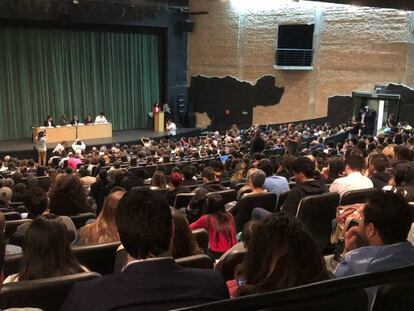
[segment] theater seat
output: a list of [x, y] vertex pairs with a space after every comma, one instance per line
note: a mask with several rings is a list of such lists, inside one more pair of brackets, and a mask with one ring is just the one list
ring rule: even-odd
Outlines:
[[19, 226], [24, 223], [33, 221], [30, 219], [20, 219], [18, 220], [6, 221], [5, 235], [6, 239], [10, 238], [16, 231]]
[[99, 274], [92, 272], [85, 272], [71, 275], [55, 277], [51, 278], [5, 284], [0, 291], [0, 309], [30, 307], [39, 308], [43, 310], [52, 311], [59, 310], [71, 289], [75, 283], [82, 281], [90, 280], [99, 277]]
[[398, 284], [389, 284], [381, 286], [378, 291], [376, 296], [374, 305], [372, 311], [409, 311], [413, 310], [414, 304], [414, 297], [413, 293], [414, 285], [414, 281], [413, 280], [405, 282]]
[[338, 206], [340, 197], [338, 193], [325, 193], [323, 194], [304, 197], [299, 204], [297, 213], [297, 217], [304, 225], [318, 245], [321, 251], [325, 253], [330, 245], [330, 237], [332, 230], [332, 221], [336, 215], [336, 207]]
[[274, 212], [276, 207], [277, 199], [277, 195], [274, 193], [262, 193], [260, 194], [246, 195], [239, 200], [232, 210], [232, 213], [235, 217], [236, 231], [240, 233], [243, 229], [243, 226], [249, 221], [250, 221], [252, 216], [252, 212], [254, 208], [260, 207], [270, 212]]
[[176, 263], [183, 267], [192, 268], [209, 269], [213, 269], [214, 265], [214, 263], [212, 259], [207, 255], [203, 254], [198, 254], [200, 255], [196, 255], [185, 257], [181, 257], [183, 258], [176, 259]]
[[19, 255], [5, 256], [4, 266], [4, 270], [3, 270], [5, 279], [8, 276], [19, 272], [20, 267], [20, 263], [23, 255], [21, 254], [17, 254]]
[[120, 245], [120, 242], [111, 242], [113, 243], [108, 243], [89, 246], [85, 246], [75, 247], [72, 249], [74, 254], [82, 265], [86, 266], [89, 269], [102, 275], [110, 274], [114, 272], [114, 267], [117, 250]]
[[233, 189], [228, 189], [230, 190], [225, 190], [214, 192], [210, 192], [212, 193], [207, 194], [207, 196], [211, 194], [220, 194], [222, 197], [225, 205], [226, 204], [230, 202], [236, 201], [237, 196], [237, 192]]
[[192, 234], [193, 234], [199, 247], [202, 249], [203, 249], [204, 253], [207, 254], [209, 245], [209, 236], [207, 230], [206, 230], [202, 228], [200, 229], [198, 229], [192, 230]]
[[185, 207], [187, 207], [192, 198], [195, 196], [195, 193], [178, 193], [175, 198], [174, 207], [175, 209], [179, 209]]
[[89, 219], [96, 219], [96, 215], [92, 213], [83, 213], [78, 215], [70, 216], [76, 228], [79, 229], [83, 227]]
[[343, 194], [341, 199], [340, 201], [340, 205], [349, 205], [359, 203], [365, 203], [367, 197], [373, 194], [378, 191], [375, 187], [370, 189], [365, 189], [349, 191]]
[[22, 218], [20, 213], [16, 212], [5, 212], [7, 213], [3, 213], [6, 222], [8, 221], [17, 220], [21, 220]]
[[237, 266], [242, 262], [246, 254], [246, 250], [244, 249], [242, 250], [234, 250], [224, 255], [220, 258], [216, 264], [215, 269], [220, 271], [226, 281], [234, 279]]

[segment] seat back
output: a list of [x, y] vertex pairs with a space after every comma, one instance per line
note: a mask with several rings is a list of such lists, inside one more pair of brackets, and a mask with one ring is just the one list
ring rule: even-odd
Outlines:
[[120, 245], [120, 242], [114, 242], [89, 246], [74, 247], [72, 250], [74, 254], [77, 258], [80, 263], [85, 266], [90, 270], [98, 273], [102, 275], [110, 274], [114, 272], [114, 267], [116, 254], [117, 250]]
[[204, 254], [198, 254], [200, 255], [195, 255], [176, 259], [176, 263], [181, 266], [183, 267], [192, 268], [209, 269], [213, 269], [214, 267], [214, 263], [212, 259], [208, 256]]
[[50, 311], [59, 310], [74, 284], [81, 281], [90, 280], [99, 277], [99, 274], [92, 272], [85, 272], [81, 273], [63, 276], [27, 281], [22, 281], [14, 283], [4, 284], [0, 292], [0, 309], [13, 308], [17, 308], [32, 307]]
[[3, 269], [4, 275], [4, 277], [6, 277], [13, 274], [18, 273], [20, 269], [20, 263], [22, 258], [22, 254], [17, 254], [19, 255], [5, 256], [4, 267], [4, 271]]
[[231, 280], [235, 278], [235, 272], [238, 265], [242, 262], [244, 257], [245, 257], [246, 251], [245, 249], [241, 250], [233, 250], [230, 252], [222, 256], [216, 264], [215, 269], [220, 271], [226, 281]]
[[8, 221], [17, 220], [21, 220], [22, 218], [20, 213], [16, 212], [5, 212], [7, 213], [3, 213], [6, 222]]
[[303, 223], [320, 248], [322, 252], [330, 245], [330, 237], [332, 230], [332, 221], [336, 215], [336, 208], [339, 204], [339, 200], [340, 198], [338, 193], [325, 193], [323, 194], [304, 197], [299, 204], [297, 214], [297, 218]]
[[364, 189], [349, 191], [343, 194], [341, 199], [340, 201], [340, 205], [348, 205], [358, 203], [365, 203], [367, 197], [378, 191], [375, 187], [370, 189]]
[[214, 192], [208, 193], [207, 196], [213, 194], [220, 194], [224, 202], [224, 204], [226, 204], [230, 202], [236, 201], [237, 196], [237, 192], [233, 189], [228, 189], [230, 190], [225, 190]]
[[50, 187], [51, 183], [50, 178], [49, 176], [43, 176], [39, 177], [36, 177], [37, 183], [38, 181], [38, 186], [45, 190], [46, 191], [48, 191]]
[[77, 215], [71, 216], [70, 217], [74, 224], [77, 229], [79, 229], [83, 227], [89, 219], [96, 219], [96, 215], [92, 213], [82, 213]]
[[277, 202], [276, 211], [280, 211], [287, 198], [289, 191], [285, 191], [287, 192], [284, 192], [280, 194]]
[[198, 229], [192, 230], [192, 233], [198, 245], [202, 250], [203, 248], [204, 253], [207, 254], [209, 245], [209, 236], [207, 230], [206, 230], [202, 228], [200, 229]]
[[414, 289], [414, 280], [410, 281], [404, 282], [397, 284], [393, 283], [384, 285], [380, 287], [378, 291], [376, 296], [374, 305], [372, 311], [387, 311], [392, 310], [405, 311], [409, 311], [413, 310], [414, 302], [413, 287]]
[[6, 221], [5, 235], [6, 239], [9, 239], [16, 231], [19, 226], [24, 223], [30, 222], [33, 220], [29, 219], [20, 219], [18, 220]]
[[230, 187], [231, 183], [231, 180], [229, 179], [225, 179], [227, 180], [223, 180], [219, 183], [224, 187]]
[[243, 226], [249, 221], [250, 221], [252, 216], [252, 212], [254, 208], [260, 207], [270, 212], [274, 212], [276, 205], [277, 199], [277, 195], [274, 193], [264, 193], [260, 194], [247, 195], [241, 198], [238, 202], [233, 210], [235, 217], [236, 231], [240, 233], [243, 229]]
[[183, 207], [187, 207], [192, 198], [194, 197], [195, 193], [178, 193], [175, 198], [174, 207], [177, 209], [179, 209]]

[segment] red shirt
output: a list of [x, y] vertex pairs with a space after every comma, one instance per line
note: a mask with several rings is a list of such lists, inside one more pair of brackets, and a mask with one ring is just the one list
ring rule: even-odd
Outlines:
[[[224, 233], [217, 231], [217, 219], [215, 215], [203, 215], [196, 221], [189, 226], [191, 230], [203, 228], [207, 230], [209, 235], [209, 246], [212, 251], [217, 252], [225, 252], [237, 243], [235, 228], [234, 220], [233, 216], [229, 213], [227, 213], [228, 220], [229, 240]], [[218, 238], [217, 240], [216, 234], [218, 234]]]

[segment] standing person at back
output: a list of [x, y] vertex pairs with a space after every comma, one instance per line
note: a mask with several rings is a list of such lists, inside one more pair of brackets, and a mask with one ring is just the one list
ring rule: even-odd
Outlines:
[[340, 196], [347, 192], [354, 190], [366, 189], [373, 188], [373, 184], [370, 178], [366, 177], [361, 174], [362, 170], [365, 168], [364, 159], [360, 156], [356, 154], [350, 154], [346, 160], [346, 164], [345, 171], [346, 177], [339, 178], [335, 180], [331, 185], [329, 189], [330, 192], [338, 192]]
[[105, 276], [89, 281], [76, 284], [72, 289], [61, 310], [91, 311], [96, 310], [118, 310], [122, 309], [137, 310], [167, 310], [219, 300], [228, 298], [228, 291], [220, 272], [211, 270], [184, 268], [177, 265], [171, 256], [174, 226], [169, 205], [166, 199], [159, 193], [147, 190], [127, 192], [120, 201], [116, 213], [116, 222], [121, 242], [128, 254], [128, 263], [123, 272]]

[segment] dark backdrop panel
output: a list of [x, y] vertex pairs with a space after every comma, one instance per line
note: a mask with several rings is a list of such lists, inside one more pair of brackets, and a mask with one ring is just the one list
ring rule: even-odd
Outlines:
[[78, 115], [81, 120], [87, 114], [96, 115], [103, 110], [116, 130], [143, 128], [150, 126], [147, 114], [151, 109], [152, 103], [160, 99], [160, 38], [158, 34], [129, 32], [91, 31], [60, 29], [13, 27], [2, 27], [0, 31], [0, 112], [0, 122], [2, 129], [0, 133], [0, 140], [30, 137], [30, 126], [41, 124], [47, 115], [51, 113], [57, 120], [63, 112], [69, 118], [73, 115]]

